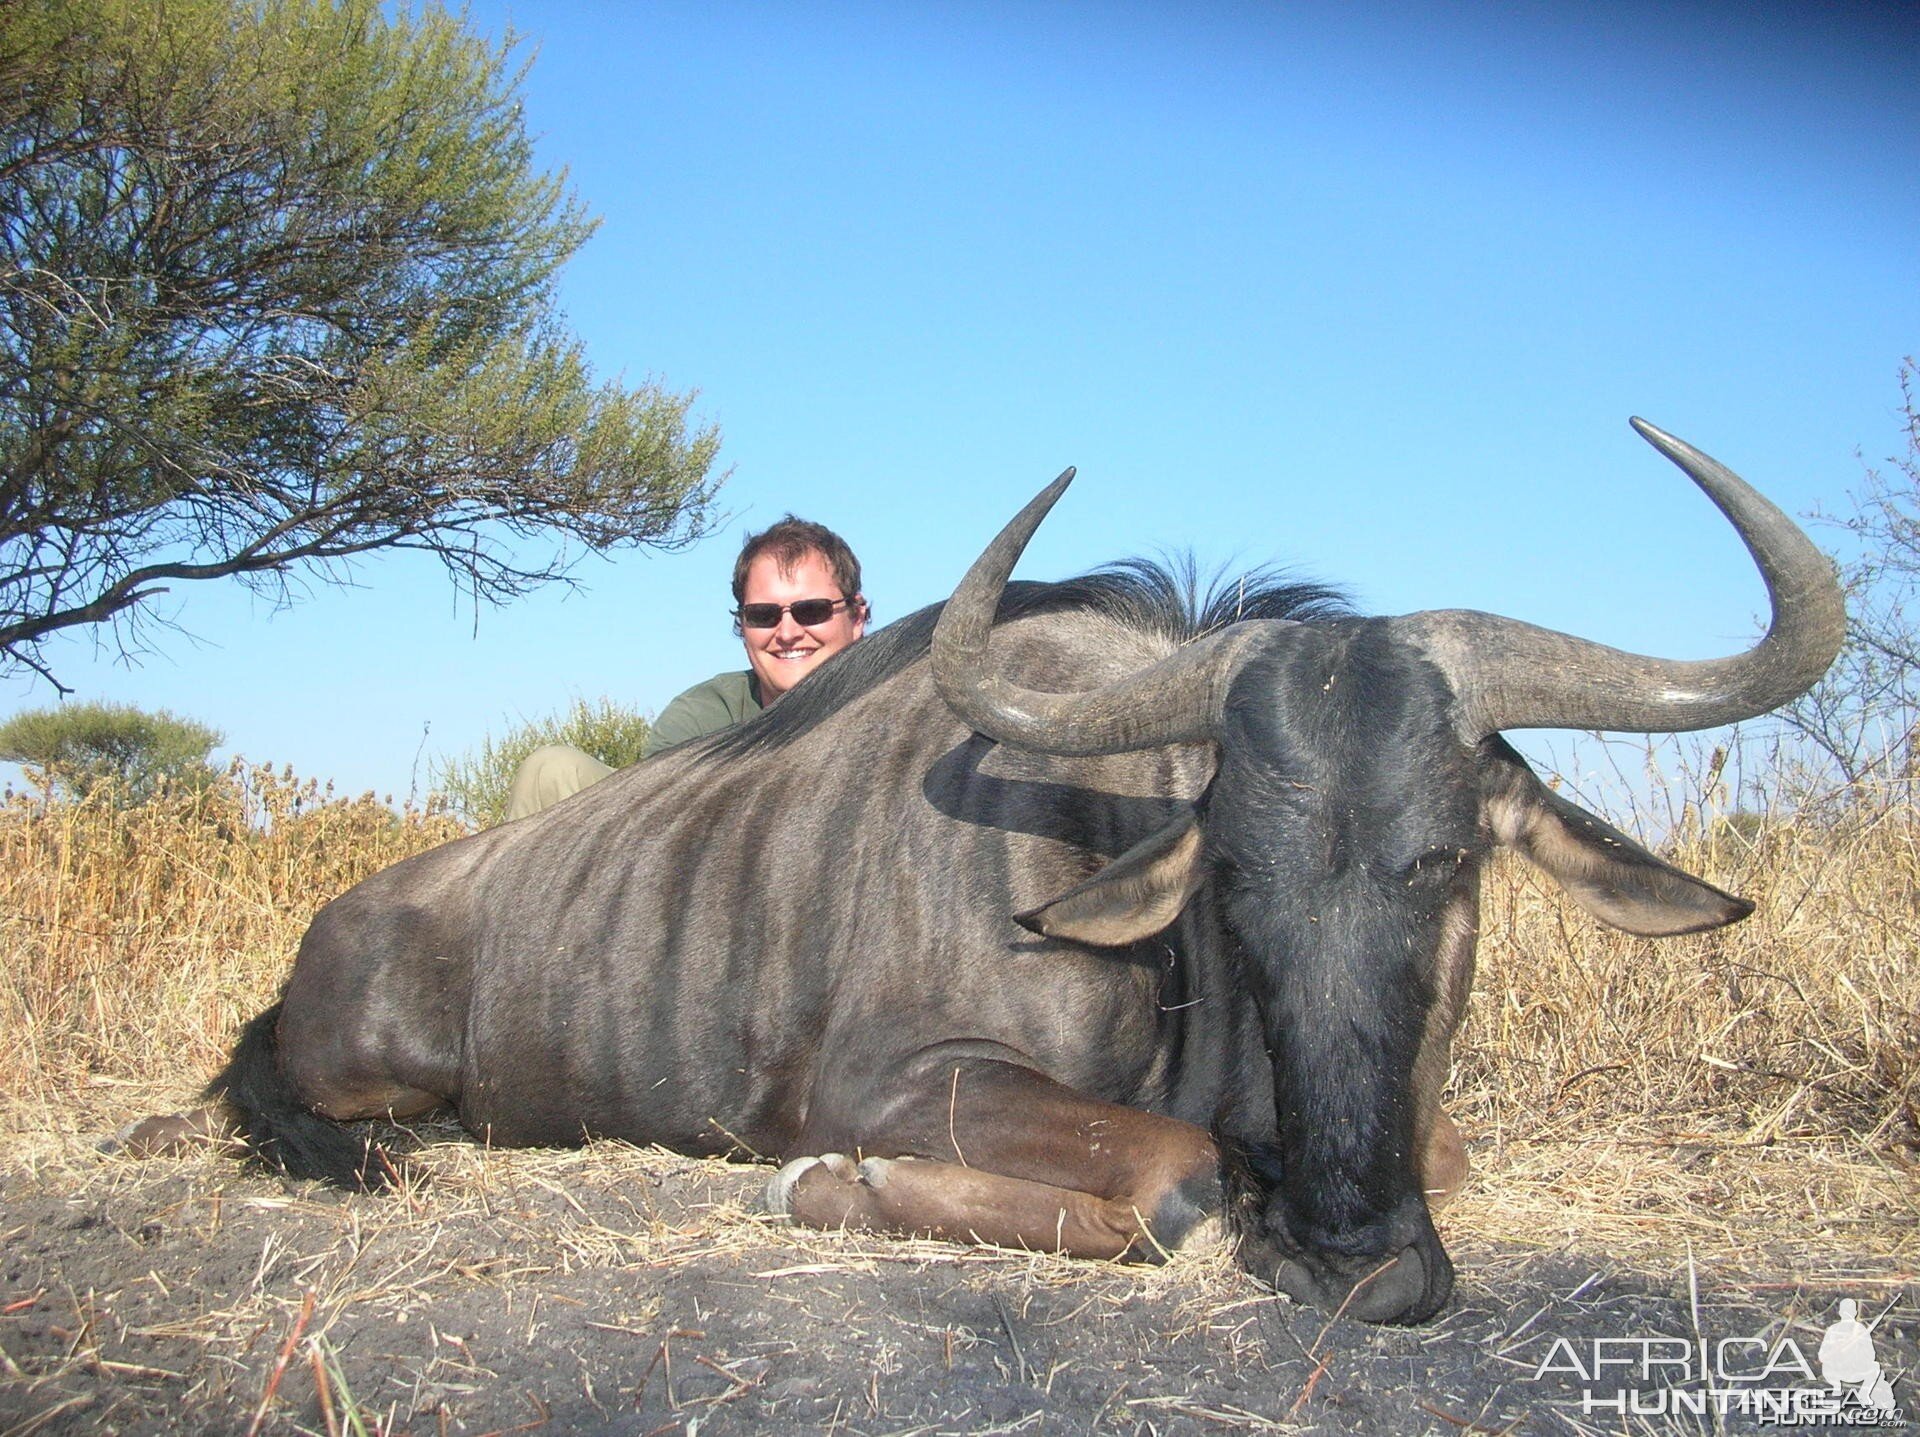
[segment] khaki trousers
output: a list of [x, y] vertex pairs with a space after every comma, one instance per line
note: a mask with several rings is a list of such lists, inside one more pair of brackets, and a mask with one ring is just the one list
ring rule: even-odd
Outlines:
[[540, 811], [609, 776], [616, 770], [573, 746], [556, 744], [543, 746], [530, 753], [517, 770], [510, 788], [504, 815], [505, 821], [511, 821]]

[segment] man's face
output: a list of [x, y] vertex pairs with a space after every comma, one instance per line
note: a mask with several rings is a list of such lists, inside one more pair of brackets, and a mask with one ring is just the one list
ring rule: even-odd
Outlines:
[[[784, 612], [774, 628], [755, 628], [742, 625], [742, 636], [751, 667], [757, 677], [763, 703], [772, 703], [832, 655], [863, 636], [866, 619], [851, 602], [823, 623], [807, 627], [796, 622], [790, 612]], [[852, 599], [858, 596], [843, 595], [826, 562], [817, 552], [807, 552], [791, 570], [783, 573], [774, 555], [761, 554], [749, 565], [741, 603], [787, 605], [803, 599]]]

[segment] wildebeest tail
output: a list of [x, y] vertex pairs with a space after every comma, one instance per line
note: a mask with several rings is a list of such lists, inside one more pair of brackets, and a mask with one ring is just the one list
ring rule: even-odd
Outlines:
[[282, 1007], [278, 1002], [244, 1026], [227, 1066], [208, 1086], [205, 1097], [225, 1102], [235, 1113], [247, 1143], [262, 1160], [294, 1177], [317, 1179], [348, 1189], [379, 1189], [392, 1185], [393, 1165], [379, 1149], [330, 1120], [318, 1116], [299, 1100], [281, 1065], [276, 1031]]

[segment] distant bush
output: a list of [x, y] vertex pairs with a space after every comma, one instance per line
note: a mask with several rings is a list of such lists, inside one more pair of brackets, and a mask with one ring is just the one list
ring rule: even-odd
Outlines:
[[57, 790], [79, 799], [102, 795], [121, 806], [138, 806], [151, 800], [165, 788], [204, 788], [216, 775], [208, 761], [211, 750], [225, 737], [220, 731], [164, 710], [149, 712], [129, 704], [79, 703], [22, 712], [0, 724], [0, 758], [23, 765], [27, 778], [51, 798]]
[[490, 827], [502, 821], [514, 773], [533, 750], [548, 744], [570, 744], [616, 769], [635, 763], [645, 756], [650, 730], [648, 718], [641, 712], [603, 697], [592, 703], [576, 697], [566, 713], [525, 721], [496, 740], [488, 733], [478, 748], [456, 759], [443, 759], [435, 766], [434, 785], [456, 811], [475, 827]]

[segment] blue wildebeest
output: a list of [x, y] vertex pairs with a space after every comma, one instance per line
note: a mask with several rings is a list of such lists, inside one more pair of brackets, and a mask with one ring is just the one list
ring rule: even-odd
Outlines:
[[1772, 597], [1771, 631], [1749, 653], [1700, 663], [1646, 659], [1493, 615], [1457, 610], [1356, 618], [1321, 590], [1267, 584], [1195, 612], [1166, 573], [1140, 564], [1058, 585], [1005, 585], [1014, 560], [1071, 475], [1062, 475], [995, 540], [951, 598], [848, 650], [751, 724], [626, 770], [554, 809], [410, 859], [361, 883], [315, 917], [281, 1002], [249, 1025], [199, 1117], [151, 1120], [132, 1146], [231, 1124], [255, 1152], [295, 1173], [372, 1186], [391, 1168], [336, 1123], [452, 1108], [467, 1129], [500, 1145], [564, 1145], [601, 1135], [706, 1154], [748, 1151], [789, 1160], [768, 1188], [773, 1205], [805, 1223], [919, 1232], [1097, 1256], [1143, 1256], [1227, 1234], [1247, 1267], [1296, 1297], [1372, 1320], [1419, 1321], [1442, 1305], [1453, 1273], [1429, 1217], [1429, 1192], [1458, 1183], [1465, 1159], [1439, 1096], [1472, 970], [1479, 874], [1496, 844], [1516, 849], [1605, 922], [1641, 935], [1683, 934], [1739, 920], [1751, 905], [1681, 872], [1542, 785], [1499, 733], [1514, 726], [1678, 732], [1761, 714], [1803, 692], [1832, 662], [1845, 622], [1833, 568], [1788, 518], [1719, 464], [1645, 424], [1638, 427], [1722, 508], [1751, 551]]

